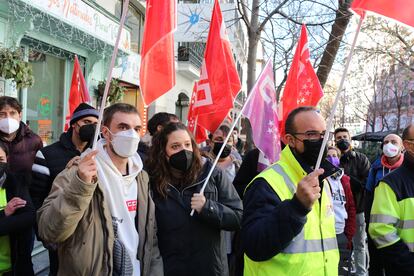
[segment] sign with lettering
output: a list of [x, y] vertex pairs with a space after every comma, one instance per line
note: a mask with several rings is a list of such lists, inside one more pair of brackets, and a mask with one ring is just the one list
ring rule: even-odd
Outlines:
[[[67, 23], [74, 26], [79, 29], [112, 45], [115, 45], [119, 24], [80, 0], [21, 0], [24, 2]], [[131, 35], [129, 31], [124, 28], [121, 33], [120, 48], [125, 51], [129, 51], [131, 46]]]

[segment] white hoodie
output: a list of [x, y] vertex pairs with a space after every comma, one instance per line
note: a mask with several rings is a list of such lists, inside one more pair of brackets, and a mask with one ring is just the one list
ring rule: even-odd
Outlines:
[[137, 210], [137, 193], [138, 191], [136, 177], [143, 167], [142, 161], [137, 153], [128, 159], [128, 163], [129, 175], [123, 176], [118, 170], [113, 163], [104, 147], [106, 143], [105, 139], [102, 139], [97, 142], [98, 153], [96, 159], [99, 181], [103, 188], [105, 197], [108, 203], [112, 215], [112, 219], [118, 223], [118, 237], [123, 243], [130, 255], [133, 265], [133, 275], [140, 275], [140, 264], [137, 258], [137, 254], [139, 239], [138, 233], [135, 226], [135, 218]]

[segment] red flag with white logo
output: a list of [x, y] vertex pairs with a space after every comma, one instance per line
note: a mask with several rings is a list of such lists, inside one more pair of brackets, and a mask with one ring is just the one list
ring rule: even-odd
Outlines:
[[370, 11], [387, 17], [393, 19], [410, 26], [414, 27], [414, 5], [412, 0], [354, 0], [350, 8], [361, 16], [363, 16], [366, 11]]
[[173, 33], [176, 28], [176, 0], [147, 0], [146, 15], [144, 29], [143, 42], [141, 51], [140, 86], [145, 104], [148, 105], [167, 92], [175, 86], [175, 69], [174, 46], [174, 40]]
[[194, 105], [197, 95], [197, 82], [195, 82], [193, 87], [193, 91], [189, 108], [188, 117], [187, 116], [188, 124], [188, 129], [194, 134], [196, 142], [200, 143], [204, 142], [207, 138], [207, 134], [205, 129], [197, 123], [197, 118], [198, 114], [195, 110]]
[[65, 130], [66, 132], [70, 127], [69, 123], [73, 113], [80, 103], [86, 102], [90, 102], [90, 98], [84, 77], [77, 56], [75, 55], [71, 86], [69, 94], [69, 111], [66, 116]]
[[[203, 126], [211, 132], [215, 131], [233, 106], [233, 101], [242, 87], [241, 86], [227, 33], [223, 18], [218, 1], [216, 0], [214, 4], [207, 43], [199, 81], [197, 87], [197, 97], [194, 106], [197, 110], [198, 116], [198, 124]], [[203, 114], [210, 114], [206, 118]]]
[[310, 54], [308, 46], [308, 42], [306, 26], [302, 24], [301, 34], [287, 79], [283, 94], [281, 100], [281, 108], [279, 114], [282, 118], [281, 125], [280, 123], [282, 137], [284, 134], [284, 124], [289, 113], [294, 109], [300, 106], [316, 106], [323, 95], [323, 91], [313, 67], [310, 61]]

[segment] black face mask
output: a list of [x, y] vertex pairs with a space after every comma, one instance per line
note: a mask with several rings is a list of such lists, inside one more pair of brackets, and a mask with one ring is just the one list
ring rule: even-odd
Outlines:
[[[231, 147], [230, 145], [226, 145], [223, 150], [223, 151], [220, 156], [220, 158], [224, 158], [228, 157], [231, 153]], [[215, 156], [217, 156], [220, 150], [223, 145], [223, 143], [221, 142], [216, 142], [214, 143], [213, 152]]]
[[89, 142], [93, 139], [96, 127], [96, 125], [94, 124], [88, 124], [80, 127], [79, 132], [79, 137], [81, 141], [85, 142]]
[[193, 152], [184, 149], [170, 156], [169, 160], [169, 164], [174, 168], [180, 171], [185, 172], [190, 168], [193, 162]]
[[[304, 151], [300, 156], [309, 166], [314, 167], [316, 164], [319, 154], [323, 142], [323, 138], [318, 140], [303, 140], [304, 147]], [[327, 148], [325, 147], [323, 154], [322, 159], [325, 159], [327, 154]]]
[[8, 166], [9, 165], [5, 162], [0, 162], [0, 177], [2, 177], [6, 171]]
[[350, 146], [350, 142], [346, 139], [342, 139], [338, 141], [337, 142], [336, 144], [338, 148], [342, 151], [346, 151]]

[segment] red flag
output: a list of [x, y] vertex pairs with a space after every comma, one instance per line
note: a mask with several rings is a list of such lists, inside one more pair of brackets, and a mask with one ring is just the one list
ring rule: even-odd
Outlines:
[[281, 109], [279, 114], [282, 118], [281, 125], [281, 133], [283, 138], [284, 132], [284, 123], [290, 111], [300, 106], [316, 106], [323, 95], [323, 91], [310, 60], [310, 53], [308, 47], [308, 43], [306, 26], [302, 25], [301, 35], [296, 50], [290, 69], [281, 101]]
[[65, 131], [69, 130], [70, 124], [69, 126], [70, 119], [74, 111], [79, 104], [83, 102], [90, 102], [90, 97], [87, 88], [86, 84], [77, 56], [75, 55], [74, 63], [74, 67], [72, 75], [72, 79], [70, 91], [69, 96], [69, 111], [66, 116]]
[[[194, 107], [194, 105], [197, 95], [197, 83], [194, 83], [193, 91], [191, 100], [187, 119], [188, 121], [188, 128], [194, 135], [197, 143], [201, 143], [204, 142], [207, 138], [207, 134], [205, 129], [197, 123], [197, 117], [198, 115]], [[194, 134], [194, 129], [195, 129], [195, 133]]]
[[414, 27], [414, 5], [412, 0], [354, 0], [350, 8], [360, 15], [366, 11], [370, 11], [387, 17], [408, 25]]
[[[198, 120], [198, 124], [202, 125], [211, 132], [214, 132], [219, 126], [230, 110], [233, 106], [233, 101], [242, 87], [241, 86], [230, 45], [222, 15], [218, 1], [215, 0], [206, 47], [205, 53], [200, 75], [200, 79], [197, 86], [197, 97], [194, 105], [199, 115]], [[202, 114], [210, 114], [205, 116]]]
[[142, 48], [141, 53], [140, 86], [146, 106], [150, 104], [159, 97], [166, 93], [175, 86], [175, 71], [174, 44], [173, 33], [176, 28], [176, 0], [147, 0], [147, 4]]

